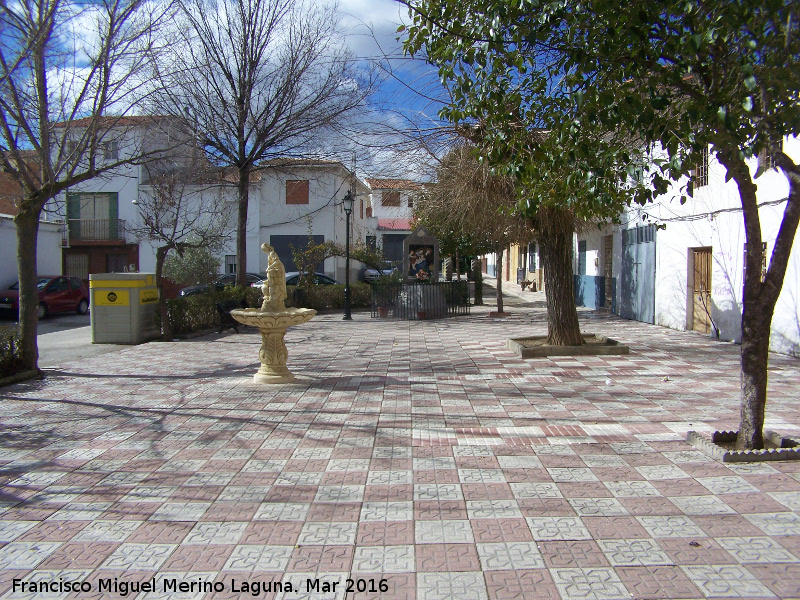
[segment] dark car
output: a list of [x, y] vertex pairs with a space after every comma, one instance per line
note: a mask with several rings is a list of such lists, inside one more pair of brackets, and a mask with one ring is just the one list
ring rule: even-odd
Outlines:
[[[89, 309], [89, 291], [85, 282], [79, 278], [62, 276], [54, 276], [52, 277], [39, 277], [37, 283], [39, 299], [38, 315], [40, 319], [52, 313], [74, 311], [82, 315], [87, 314]], [[17, 281], [6, 290], [0, 292], [0, 309], [17, 317], [19, 309], [19, 285]]]
[[[212, 284], [216, 290], [221, 291], [227, 286], [231, 286], [235, 284], [236, 274], [227, 274], [219, 277], [210, 285], [198, 285], [182, 288], [178, 293], [179, 297], [195, 295], [209, 292]], [[260, 285], [265, 276], [252, 273], [246, 273], [246, 285], [251, 285], [255, 283]]]
[[[335, 285], [340, 283], [332, 278], [322, 273], [313, 273], [313, 285]], [[290, 272], [286, 274], [286, 285], [295, 286], [299, 284], [300, 278], [300, 272]]]

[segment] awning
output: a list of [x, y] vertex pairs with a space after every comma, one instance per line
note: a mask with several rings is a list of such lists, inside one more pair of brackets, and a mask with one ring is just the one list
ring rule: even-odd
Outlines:
[[382, 230], [411, 230], [411, 219], [380, 219], [379, 217], [378, 222], [377, 229]]

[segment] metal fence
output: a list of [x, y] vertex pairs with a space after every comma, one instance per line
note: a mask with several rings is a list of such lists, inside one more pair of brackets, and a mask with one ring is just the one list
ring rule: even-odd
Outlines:
[[449, 316], [470, 314], [470, 287], [468, 281], [457, 281], [453, 282], [405, 283], [371, 283], [371, 317], [413, 320], [422, 319], [436, 319]]

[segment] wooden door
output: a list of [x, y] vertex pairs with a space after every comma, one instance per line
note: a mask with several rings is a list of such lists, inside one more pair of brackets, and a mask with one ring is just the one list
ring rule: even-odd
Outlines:
[[711, 327], [711, 287], [712, 265], [712, 248], [702, 248], [693, 250], [694, 279], [693, 292], [693, 317], [692, 330], [704, 333], [710, 333]]

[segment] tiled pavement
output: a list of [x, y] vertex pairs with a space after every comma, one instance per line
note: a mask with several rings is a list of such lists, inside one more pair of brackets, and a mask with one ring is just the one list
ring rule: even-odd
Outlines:
[[[459, 599], [484, 598], [800, 598], [800, 463], [761, 463], [729, 466], [712, 460], [684, 442], [686, 430], [736, 429], [738, 418], [737, 345], [582, 311], [582, 329], [617, 338], [631, 346], [630, 356], [522, 360], [505, 348], [507, 337], [546, 331], [540, 293], [501, 322], [487, 318], [489, 307], [474, 308], [472, 316], [425, 322], [393, 322], [356, 313], [352, 324], [327, 314], [287, 334], [294, 384], [270, 387], [252, 384], [259, 341], [256, 333], [209, 336], [176, 343], [152, 343], [60, 366], [46, 380], [0, 389], [0, 593], [3, 598], [122, 598], [121, 585], [155, 581], [156, 592], [140, 592], [138, 598], [344, 598], [346, 577], [368, 590], [347, 598]], [[800, 359], [771, 356], [768, 427], [787, 433], [800, 433]], [[12, 579], [26, 581], [85, 581], [91, 592], [13, 593]], [[253, 592], [256, 582], [292, 582], [294, 592]], [[195, 584], [195, 592], [164, 592], [164, 580]], [[222, 592], [197, 592], [197, 583], [222, 582]], [[306, 579], [320, 580], [320, 592], [307, 592]], [[341, 582], [334, 593], [323, 593], [324, 582]], [[117, 593], [98, 590], [116, 579]]]

